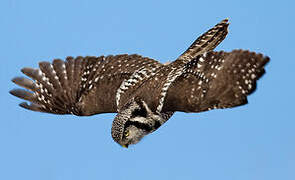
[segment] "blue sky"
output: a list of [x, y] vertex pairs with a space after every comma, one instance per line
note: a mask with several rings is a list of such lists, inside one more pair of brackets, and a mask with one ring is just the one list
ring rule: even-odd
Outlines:
[[[177, 1], [130, 1], [64, 0], [38, 1], [2, 0], [0, 4], [0, 57], [1, 61], [0, 70], [0, 105], [1, 109], [0, 132], [0, 179], [11, 180], [47, 180], [142, 179], [186, 179], [190, 180], [203, 179], [249, 180], [276, 179], [295, 180], [295, 121], [294, 114], [295, 66], [294, 53], [295, 4], [291, 0], [269, 1], [263, 0], [233, 1], [191, 1], [187, 0]], [[127, 149], [122, 148], [113, 141], [110, 134], [111, 124], [115, 114], [105, 114], [88, 117], [62, 116], [32, 112], [22, 109], [17, 105], [23, 101], [10, 95], [8, 91], [16, 86], [10, 80], [15, 76], [22, 75], [19, 70], [23, 67], [36, 67], [39, 61], [82, 55], [103, 55], [126, 53], [136, 53], [156, 59], [162, 62], [174, 60], [201, 34], [226, 17], [230, 19], [229, 35], [217, 49], [229, 51], [240, 48], [264, 53], [272, 59], [266, 68], [267, 73], [258, 83], [258, 90], [248, 98], [250, 104], [236, 108], [195, 114], [177, 113], [156, 132], [148, 136], [140, 143]]]

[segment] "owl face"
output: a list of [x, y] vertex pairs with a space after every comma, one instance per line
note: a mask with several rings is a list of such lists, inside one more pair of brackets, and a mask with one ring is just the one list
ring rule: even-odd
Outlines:
[[154, 131], [161, 125], [160, 123], [161, 117], [152, 112], [144, 101], [137, 99], [132, 99], [132, 101], [126, 104], [122, 110], [118, 114], [113, 122], [112, 129], [112, 136], [115, 141], [123, 147], [127, 147], [131, 144], [135, 144], [139, 142], [144, 136]]
[[149, 133], [150, 132], [145, 129], [143, 129], [135, 125], [129, 125], [124, 131], [123, 137], [120, 141], [120, 143], [122, 146], [127, 148], [130, 144], [135, 144], [139, 142], [143, 137]]
[[39, 69], [33, 68], [24, 68], [20, 70], [31, 79], [16, 76], [12, 81], [16, 84], [26, 89], [13, 89], [9, 93], [31, 103], [24, 102], [19, 105], [27, 110], [57, 114], [72, 114], [80, 116], [88, 116], [107, 112], [118, 113], [112, 124], [112, 137], [116, 142], [124, 147], [138, 143], [143, 137], [156, 130], [170, 118], [175, 111], [192, 112], [200, 112], [218, 108], [229, 108], [247, 104], [247, 95], [253, 93], [256, 87], [256, 82], [265, 72], [264, 67], [270, 58], [253, 52], [242, 50], [235, 50], [231, 52], [213, 51], [216, 46], [223, 41], [228, 32], [228, 19], [225, 19], [196, 39], [190, 47], [174, 61], [166, 65], [152, 59], [135, 54], [131, 55], [126, 54], [95, 57], [91, 56], [81, 57], [67, 57], [65, 61], [56, 58], [52, 63], [44, 61], [39, 63]]

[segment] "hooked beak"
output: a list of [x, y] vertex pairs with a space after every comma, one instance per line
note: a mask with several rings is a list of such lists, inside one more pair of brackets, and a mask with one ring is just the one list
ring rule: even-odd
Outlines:
[[128, 148], [128, 144], [124, 145], [121, 145], [123, 146], [121, 147]]

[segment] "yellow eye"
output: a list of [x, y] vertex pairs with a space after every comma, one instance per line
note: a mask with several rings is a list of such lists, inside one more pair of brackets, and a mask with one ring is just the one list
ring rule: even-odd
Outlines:
[[126, 136], [124, 137], [128, 137], [129, 135], [129, 131], [125, 131], [124, 135]]

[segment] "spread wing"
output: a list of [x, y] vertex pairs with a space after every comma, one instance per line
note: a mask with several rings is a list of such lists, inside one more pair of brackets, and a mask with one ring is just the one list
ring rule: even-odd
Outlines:
[[204, 52], [208, 52], [214, 50], [225, 38], [228, 32], [228, 25], [229, 27], [228, 19], [224, 19], [219, 23], [197, 38], [191, 45], [178, 59], [184, 62], [187, 62], [195, 58], [199, 55], [203, 54]]
[[29, 101], [30, 104], [24, 102], [20, 104], [21, 107], [35, 111], [59, 114], [89, 115], [108, 112], [116, 112], [117, 110], [115, 98], [116, 92], [123, 80], [127, 79], [129, 77], [138, 69], [144, 67], [148, 69], [162, 66], [162, 64], [152, 59], [136, 55], [115, 55], [117, 56], [83, 57], [69, 57], [64, 61], [56, 58], [52, 63], [46, 62], [39, 62], [39, 69], [27, 68], [23, 68], [22, 72], [32, 79], [17, 77], [11, 80], [16, 84], [28, 90], [16, 89], [10, 91], [11, 94], [25, 100]]
[[191, 61], [184, 66], [183, 73], [173, 82], [168, 90], [167, 95], [164, 102], [163, 111], [173, 111], [196, 112], [204, 111], [216, 108], [227, 108], [242, 105], [247, 103], [247, 95], [251, 94], [256, 89], [256, 81], [264, 74], [264, 66], [269, 60], [269, 58], [257, 53], [241, 50], [235, 50], [229, 53], [225, 52], [208, 52], [207, 54], [201, 55]]
[[[210, 52], [224, 40], [228, 32], [228, 25], [229, 27], [228, 19], [224, 19], [206, 32], [197, 38], [188, 49], [173, 62], [165, 65], [154, 71], [148, 75], [143, 84], [138, 82], [137, 85], [136, 92], [128, 90], [129, 92], [124, 91], [125, 93], [121, 99], [125, 101], [132, 96], [138, 96], [142, 98], [149, 106], [153, 111], [161, 112], [174, 111], [173, 109], [167, 111], [163, 110], [164, 102], [166, 98], [167, 91], [170, 87], [171, 83], [175, 81], [183, 72], [183, 67], [194, 59], [206, 52]], [[179, 92], [175, 92], [175, 96], [178, 96]], [[144, 71], [143, 73], [147, 74], [148, 71]], [[135, 80], [131, 79], [132, 83]]]

